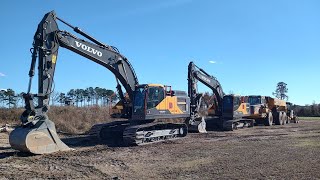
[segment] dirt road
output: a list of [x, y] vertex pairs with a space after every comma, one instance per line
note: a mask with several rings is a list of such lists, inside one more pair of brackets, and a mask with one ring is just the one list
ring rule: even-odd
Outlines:
[[81, 137], [71, 138], [64, 140], [76, 151], [58, 153], [51, 155], [32, 156], [16, 152], [9, 147], [7, 134], [0, 133], [0, 179], [50, 178], [65, 179], [177, 179], [320, 179], [320, 121], [300, 121], [300, 123], [281, 126], [266, 127], [262, 126], [230, 132], [210, 132], [206, 134], [190, 134], [185, 138], [178, 140], [137, 147], [108, 147], [104, 145], [97, 145]]

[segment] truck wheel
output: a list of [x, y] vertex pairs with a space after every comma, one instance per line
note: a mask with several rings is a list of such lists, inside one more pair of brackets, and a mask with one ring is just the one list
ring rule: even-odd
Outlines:
[[284, 125], [285, 124], [283, 116], [283, 113], [281, 112], [279, 112], [279, 115], [280, 125]]
[[279, 116], [280, 124], [283, 125], [285, 124], [284, 119], [284, 117], [283, 119], [284, 115], [283, 112], [279, 112]]
[[283, 125], [287, 124], [287, 117], [284, 111], [282, 114], [283, 121], [282, 119], [283, 123]]
[[295, 123], [299, 123], [299, 118], [297, 117], [293, 117], [294, 124]]
[[265, 124], [264, 122], [265, 126], [272, 126], [273, 122], [273, 117], [271, 112], [270, 111], [265, 119]]
[[281, 125], [281, 121], [280, 112], [276, 112], [275, 114], [274, 112], [275, 124], [277, 125]]

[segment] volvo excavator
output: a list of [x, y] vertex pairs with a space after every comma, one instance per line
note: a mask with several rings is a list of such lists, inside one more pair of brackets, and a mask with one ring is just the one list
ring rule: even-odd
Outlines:
[[[77, 27], [75, 27], [56, 16], [55, 12], [51, 11], [45, 15], [39, 24], [33, 40], [32, 57], [29, 75], [29, 83], [27, 92], [23, 96], [25, 103], [25, 109], [20, 118], [21, 122], [21, 126], [16, 128], [10, 135], [9, 142], [14, 149], [35, 154], [46, 154], [61, 151], [66, 151], [71, 149], [61, 141], [57, 134], [54, 124], [47, 115], [49, 108], [49, 99], [52, 92], [52, 88], [54, 81], [54, 76], [57, 60], [59, 47], [63, 47], [96, 63], [103, 66], [109, 70], [115, 75], [118, 84], [117, 88], [122, 96], [121, 84], [125, 89], [130, 98], [120, 97], [123, 102], [124, 110], [129, 120], [125, 121], [117, 121], [109, 123], [96, 125], [92, 127], [90, 134], [100, 139], [109, 138], [118, 138], [128, 145], [137, 145], [150, 143], [175, 138], [183, 137], [187, 135], [187, 125], [183, 123], [168, 123], [154, 120], [159, 119], [186, 118], [190, 115], [189, 103], [190, 100], [185, 91], [178, 91], [172, 90], [170, 86], [166, 86], [159, 84], [139, 84], [138, 79], [133, 68], [127, 58], [120, 53], [117, 48], [105, 44], [97, 40]], [[38, 94], [31, 94], [32, 79], [35, 73], [36, 64], [38, 64]], [[63, 23], [88, 40], [81, 39], [67, 31], [58, 29], [58, 21]]]
[[[250, 105], [242, 101], [241, 96], [231, 94], [226, 96], [219, 81], [215, 77], [210, 75], [205, 71], [196, 65], [191, 61], [188, 66], [188, 95], [190, 98], [190, 116], [185, 124], [188, 124], [190, 131], [197, 131], [201, 132], [205, 131], [206, 125], [206, 121], [213, 120], [215, 125], [219, 127], [220, 129], [230, 131], [242, 127], [253, 127], [253, 119], [248, 119], [242, 118], [250, 114]], [[208, 113], [208, 115], [205, 119], [199, 112], [202, 100], [202, 93], [198, 93], [197, 84], [198, 81], [211, 89], [215, 97], [214, 104], [210, 107]]]

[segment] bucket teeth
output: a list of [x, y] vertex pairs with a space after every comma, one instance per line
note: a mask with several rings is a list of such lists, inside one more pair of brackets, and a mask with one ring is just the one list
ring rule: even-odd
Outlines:
[[11, 147], [22, 152], [26, 152], [34, 154], [47, 154], [56, 152], [61, 151], [66, 151], [71, 150], [66, 144], [62, 142], [58, 136], [53, 122], [47, 119], [43, 121], [39, 122], [34, 126], [25, 126], [19, 127], [15, 129], [10, 133], [9, 140]]

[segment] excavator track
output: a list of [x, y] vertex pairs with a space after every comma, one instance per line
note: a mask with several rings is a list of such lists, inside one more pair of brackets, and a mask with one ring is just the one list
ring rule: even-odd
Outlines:
[[[121, 130], [123, 126], [128, 126], [130, 123], [127, 121], [113, 121], [115, 122], [108, 123], [104, 123], [96, 124], [93, 126], [91, 128], [88, 133], [88, 135], [92, 137], [97, 138], [100, 140], [105, 139], [107, 135], [112, 134], [113, 131], [114, 132], [121, 131]], [[103, 134], [103, 132], [109, 132], [111, 133], [105, 134]]]
[[137, 145], [143, 145], [157, 142], [162, 141], [183, 137], [187, 135], [187, 128], [186, 124], [161, 123], [145, 123], [141, 124], [142, 122], [117, 121], [116, 121], [114, 122], [94, 125], [88, 133], [91, 137], [96, 138], [101, 142], [105, 142], [112, 145], [124, 145], [128, 146]]
[[92, 139], [104, 144], [107, 144], [113, 146], [122, 146], [123, 142], [123, 132], [126, 127], [130, 125], [130, 122], [128, 121], [116, 121], [109, 123], [105, 123], [97, 124], [92, 127], [88, 133], [91, 138]]
[[185, 124], [162, 123], [149, 123], [147, 124], [137, 125], [133, 126], [129, 126], [124, 130], [123, 135], [123, 139], [125, 144], [128, 145], [143, 145], [162, 141], [179, 138], [184, 137], [187, 135], [187, 125]]
[[225, 122], [224, 122], [223, 126], [223, 130], [226, 131], [231, 131], [239, 129], [237, 128], [253, 127], [254, 121], [255, 120], [249, 119], [240, 119], [236, 120], [229, 120]]

